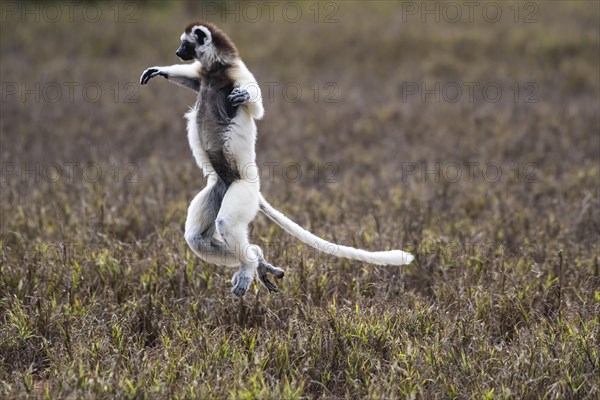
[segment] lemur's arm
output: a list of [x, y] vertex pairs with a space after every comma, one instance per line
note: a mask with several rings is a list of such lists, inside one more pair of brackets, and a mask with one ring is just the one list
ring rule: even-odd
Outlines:
[[150, 79], [156, 76], [161, 76], [178, 85], [192, 90], [198, 93], [200, 86], [200, 74], [201, 64], [197, 60], [196, 62], [189, 64], [177, 64], [169, 66], [164, 66], [160, 67], [158, 66], [149, 68], [145, 70], [140, 78], [140, 82], [142, 85], [146, 85]]

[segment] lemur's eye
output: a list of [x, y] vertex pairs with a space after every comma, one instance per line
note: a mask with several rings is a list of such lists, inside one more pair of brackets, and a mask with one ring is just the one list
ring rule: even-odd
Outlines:
[[198, 28], [194, 30], [194, 34], [196, 35], [198, 43], [204, 43], [205, 40], [207, 36], [204, 31]]

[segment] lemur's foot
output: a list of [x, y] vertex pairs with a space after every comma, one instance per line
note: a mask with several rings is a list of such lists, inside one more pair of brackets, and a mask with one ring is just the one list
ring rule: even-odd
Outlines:
[[236, 272], [233, 277], [231, 282], [234, 286], [231, 291], [231, 293], [241, 298], [248, 290], [253, 280], [253, 276], [249, 276], [245, 275], [245, 272], [240, 270], [240, 271]]
[[149, 81], [152, 78], [156, 76], [164, 76], [162, 77], [168, 78], [168, 74], [167, 73], [162, 71], [157, 67], [152, 67], [145, 70], [140, 78], [140, 82], [142, 85], [146, 85]]
[[284, 273], [283, 269], [275, 267], [270, 264], [261, 256], [259, 259], [259, 264], [257, 270], [257, 275], [260, 281], [267, 289], [270, 293], [275, 292], [279, 292], [277, 285], [268, 279], [268, 274], [272, 274], [278, 279], [284, 278]]
[[244, 89], [237, 87], [233, 89], [231, 93], [228, 97], [228, 99], [234, 106], [238, 106], [250, 100], [250, 95], [248, 91]]
[[267, 273], [273, 274], [276, 278], [280, 279], [284, 277], [285, 273], [283, 269], [276, 267], [275, 267], [269, 263], [262, 257], [260, 257], [258, 261], [259, 261], [259, 266], [261, 265], [265, 267]]

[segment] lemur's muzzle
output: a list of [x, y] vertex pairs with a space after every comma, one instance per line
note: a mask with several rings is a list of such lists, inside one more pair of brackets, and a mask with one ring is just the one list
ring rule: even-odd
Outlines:
[[185, 61], [188, 61], [193, 59], [193, 55], [191, 51], [182, 44], [176, 51], [176, 55], [180, 58]]

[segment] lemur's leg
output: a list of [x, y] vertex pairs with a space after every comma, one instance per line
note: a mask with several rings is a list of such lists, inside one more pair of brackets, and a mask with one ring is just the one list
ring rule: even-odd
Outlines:
[[149, 68], [144, 71], [140, 79], [140, 83], [143, 85], [147, 84], [149, 80], [156, 76], [161, 76], [180, 86], [185, 87], [198, 93], [200, 85], [200, 70], [201, 66], [199, 62], [195, 62], [191, 64], [178, 64], [170, 66], [158, 66]]
[[216, 230], [226, 244], [229, 250], [234, 252], [241, 264], [239, 269], [234, 275], [232, 282], [233, 286], [232, 293], [238, 296], [243, 296], [250, 286], [259, 265], [259, 258], [258, 254], [262, 255], [258, 246], [250, 244], [248, 240], [248, 225], [255, 217], [259, 209], [258, 200], [259, 183], [241, 179], [232, 183], [225, 194], [216, 221]]
[[225, 193], [227, 188], [221, 180], [210, 179], [208, 184], [192, 201], [188, 209], [188, 213], [185, 226], [185, 240], [193, 251], [201, 258], [208, 262], [220, 265], [236, 265], [239, 258], [227, 247], [225, 243], [215, 237], [215, 222]]
[[[235, 192], [231, 192], [233, 185], [227, 195], [231, 197], [230, 206], [234, 209], [245, 210], [251, 204], [247, 217], [235, 217], [230, 219], [237, 221], [243, 221], [243, 227], [247, 232], [247, 226], [254, 218], [258, 209], [258, 195], [260, 188], [258, 173], [255, 162], [254, 143], [255, 132], [247, 132], [247, 126], [256, 129], [250, 113], [240, 108], [230, 124], [228, 141], [226, 146], [232, 154], [236, 154], [236, 163], [243, 167], [240, 172], [241, 180], [236, 183]], [[258, 262], [256, 272], [260, 281], [270, 292], [278, 291], [277, 286], [269, 280], [267, 274], [271, 274], [281, 279], [284, 275], [283, 270], [273, 266], [264, 259], [262, 251], [259, 246], [247, 243], [247, 233], [245, 233], [246, 240], [237, 242], [232, 246], [237, 246], [250, 257]], [[252, 282], [253, 275], [248, 279], [240, 279], [251, 275], [243, 260], [239, 271], [235, 274], [232, 280], [235, 292], [243, 294], [244, 290], [243, 286]], [[229, 95], [227, 99], [235, 106], [247, 106], [251, 100], [250, 93], [245, 89], [236, 86]], [[220, 216], [230, 213], [225, 206], [220, 213]], [[226, 235], [226, 227], [220, 231]], [[236, 197], [239, 197], [238, 204], [236, 206]], [[219, 222], [216, 227], [219, 231]], [[239, 127], [245, 127], [242, 131]]]

